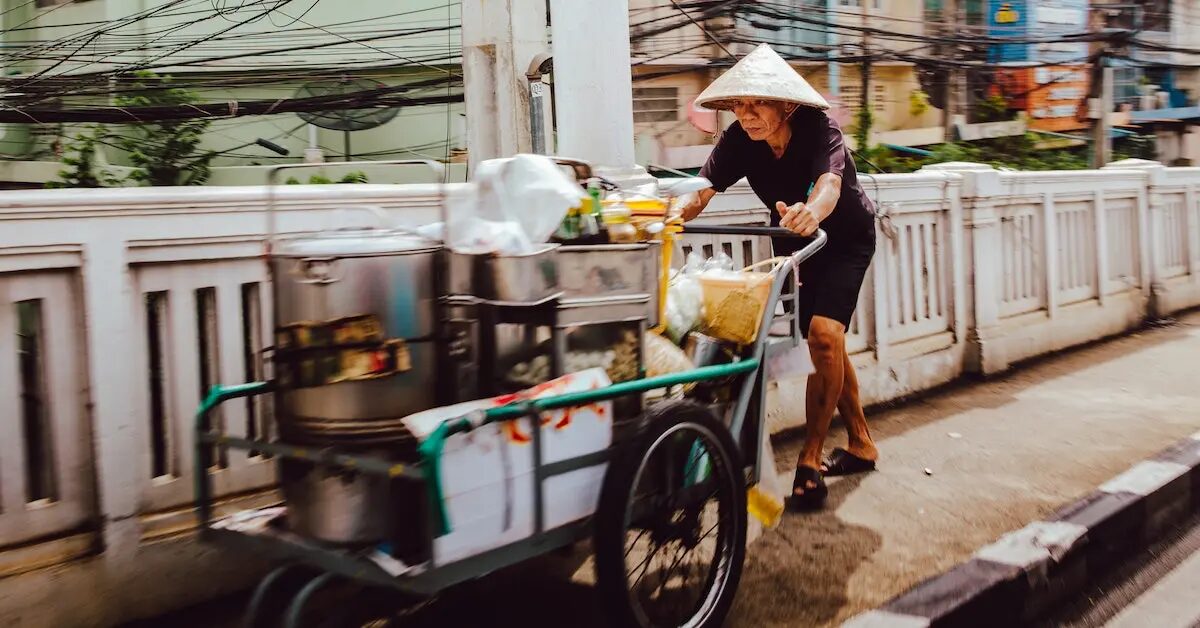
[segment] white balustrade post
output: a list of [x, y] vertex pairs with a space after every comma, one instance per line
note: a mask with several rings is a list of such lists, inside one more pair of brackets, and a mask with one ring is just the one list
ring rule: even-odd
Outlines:
[[1197, 185], [1187, 185], [1185, 193], [1185, 200], [1184, 223], [1187, 234], [1187, 254], [1186, 258], [1189, 277], [1193, 283], [1200, 283], [1200, 191]]
[[965, 342], [969, 334], [970, 325], [968, 315], [967, 269], [970, 264], [969, 252], [965, 244], [966, 239], [961, 187], [961, 177], [956, 177], [957, 181], [948, 180], [944, 184], [949, 204], [949, 234], [950, 240], [949, 255], [952, 278], [951, 288], [949, 292], [952, 308], [948, 311], [952, 312], [951, 328], [954, 332], [956, 343]]
[[1098, 189], [1095, 193], [1093, 204], [1094, 209], [1095, 267], [1095, 284], [1097, 288], [1097, 300], [1102, 307], [1107, 300], [1107, 285], [1110, 274], [1109, 269], [1109, 260], [1110, 254], [1108, 246], [1107, 209], [1104, 189]]
[[1160, 282], [1163, 244], [1162, 230], [1158, 222], [1163, 219], [1165, 207], [1161, 194], [1156, 192], [1156, 188], [1165, 184], [1167, 171], [1160, 162], [1136, 159], [1127, 159], [1109, 164], [1104, 170], [1133, 170], [1142, 175], [1144, 182], [1140, 188], [1137, 199], [1137, 211], [1139, 278], [1142, 293], [1147, 303], [1149, 315], [1157, 315], [1156, 295], [1162, 294], [1165, 288]]
[[[873, 303], [872, 335], [874, 342], [874, 352], [877, 364], [887, 364], [891, 339], [889, 332], [889, 317], [892, 310], [888, 294], [888, 276], [889, 264], [898, 262], [891, 253], [891, 241], [876, 225], [877, 250], [871, 264]], [[868, 327], [864, 320], [863, 328]], [[884, 206], [889, 205], [885, 201]]]
[[126, 257], [126, 244], [118, 222], [110, 229], [98, 229], [90, 234], [83, 253], [82, 286], [85, 313], [87, 369], [90, 385], [91, 410], [100, 516], [103, 525], [106, 557], [110, 560], [131, 557], [136, 551], [139, 484], [137, 474], [144, 466], [140, 462], [145, 449], [137, 447], [136, 435], [144, 432], [135, 428], [134, 419], [145, 414], [132, 401], [141, 397], [134, 394], [130, 356], [132, 349], [138, 345], [132, 323], [135, 319], [129, 305], [137, 301], [132, 292]]
[[1001, 296], [999, 290], [1002, 280], [1001, 262], [1002, 258], [1000, 224], [996, 198], [1004, 191], [1001, 173], [988, 165], [956, 162], [927, 166], [921, 170], [956, 173], [963, 177], [959, 199], [961, 218], [961, 248], [955, 247], [956, 285], [955, 292], [961, 295], [962, 307], [955, 306], [956, 330], [966, 340], [965, 371], [986, 374], [1000, 372], [1008, 368], [1008, 358], [998, 344], [989, 344], [989, 340], [999, 334]]
[[1164, 198], [1159, 188], [1164, 182], [1166, 171], [1159, 163], [1153, 166], [1144, 168], [1145, 183], [1139, 195], [1138, 201], [1139, 227], [1140, 231], [1139, 240], [1141, 265], [1140, 274], [1143, 295], [1147, 298], [1148, 315], [1153, 316], [1161, 315], [1160, 299], [1166, 289], [1162, 282], [1165, 244], [1164, 222], [1167, 209]]
[[1046, 305], [1047, 316], [1052, 319], [1056, 316], [1058, 307], [1058, 267], [1059, 259], [1058, 250], [1059, 246], [1055, 203], [1053, 189], [1043, 192], [1043, 259]]

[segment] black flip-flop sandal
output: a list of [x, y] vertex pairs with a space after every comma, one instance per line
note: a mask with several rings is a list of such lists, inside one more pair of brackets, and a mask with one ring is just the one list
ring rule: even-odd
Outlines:
[[833, 449], [830, 455], [822, 464], [824, 476], [829, 477], [843, 476], [872, 471], [876, 470], [876, 462], [859, 457], [840, 447]]
[[[799, 466], [795, 472], [792, 493], [789, 499], [789, 504], [793, 510], [804, 511], [812, 511], [822, 509], [828, 494], [828, 489], [819, 471], [806, 466]], [[803, 490], [802, 494], [796, 495], [797, 488]], [[815, 483], [815, 487], [806, 486], [810, 482]]]

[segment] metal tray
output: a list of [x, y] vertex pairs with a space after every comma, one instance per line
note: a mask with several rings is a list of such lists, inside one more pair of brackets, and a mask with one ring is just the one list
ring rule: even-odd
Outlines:
[[448, 293], [457, 296], [468, 295], [491, 301], [511, 303], [533, 303], [543, 301], [560, 292], [559, 271], [556, 260], [560, 244], [546, 244], [536, 252], [524, 255], [468, 254], [447, 251]]
[[560, 248], [557, 256], [560, 283], [566, 299], [643, 294], [657, 297], [661, 261], [661, 243], [647, 243], [579, 246], [567, 245]]
[[661, 242], [580, 246], [561, 246], [557, 258], [563, 307], [574, 308], [592, 305], [605, 305], [602, 300], [619, 297], [645, 297], [645, 314], [651, 326], [657, 325], [660, 275], [662, 258]]
[[645, 320], [650, 327], [656, 324], [649, 312], [657, 313], [657, 302], [648, 295], [631, 295], [583, 299], [561, 299], [558, 308], [558, 325], [563, 326], [571, 326]]

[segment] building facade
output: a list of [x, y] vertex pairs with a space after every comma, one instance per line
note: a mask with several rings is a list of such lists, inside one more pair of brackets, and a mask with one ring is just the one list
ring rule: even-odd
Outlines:
[[[460, 74], [459, 5], [436, 0], [414, 0], [402, 3], [324, 1], [271, 11], [261, 3], [180, 3], [167, 0], [77, 0], [73, 2], [6, 0], [0, 3], [3, 43], [10, 52], [4, 70], [13, 98], [65, 105], [111, 104], [107, 89], [95, 89], [94, 77], [117, 68], [147, 67], [194, 91], [200, 101], [230, 103], [297, 98], [338, 89], [349, 91], [373, 85], [384, 87]], [[215, 119], [204, 137], [202, 149], [218, 153], [212, 165], [221, 168], [298, 162], [305, 154], [321, 153], [328, 161], [343, 161], [348, 150], [354, 159], [447, 158], [464, 140], [461, 103], [398, 108], [379, 117], [391, 119], [377, 127], [352, 133], [311, 125], [295, 114]], [[87, 125], [29, 123], [0, 125], [0, 153], [6, 158], [7, 172], [2, 178], [33, 184], [55, 178], [68, 145]], [[262, 172], [249, 169], [244, 177], [225, 171], [214, 178], [224, 182], [262, 183]], [[100, 146], [99, 159], [117, 166], [128, 165], [128, 159], [112, 146]], [[462, 93], [459, 85], [412, 92], [414, 97]], [[289, 151], [284, 157], [253, 143], [261, 137]], [[122, 125], [110, 125], [109, 130], [120, 134]], [[345, 117], [335, 110], [329, 118]]]

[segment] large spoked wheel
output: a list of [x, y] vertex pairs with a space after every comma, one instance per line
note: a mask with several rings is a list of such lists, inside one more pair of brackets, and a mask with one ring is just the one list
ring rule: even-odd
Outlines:
[[670, 402], [657, 405], [647, 412], [645, 434], [609, 467], [602, 491], [595, 527], [595, 546], [598, 589], [615, 625], [642, 628], [715, 628], [723, 623], [735, 596], [744, 561], [747, 524], [746, 483], [736, 445], [726, 426], [716, 420], [705, 407], [689, 402]]

